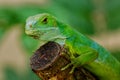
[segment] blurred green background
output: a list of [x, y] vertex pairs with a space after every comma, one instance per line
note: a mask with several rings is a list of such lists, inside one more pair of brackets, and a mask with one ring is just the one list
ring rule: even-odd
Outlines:
[[91, 38], [99, 43], [109, 50], [112, 54], [114, 56], [119, 60], [120, 60], [120, 0], [76, 0], [72, 1], [68, 0], [8, 0], [0, 0], [0, 80], [39, 80], [39, 78], [31, 71], [29, 63], [29, 59], [30, 57], [33, 53], [39, 46], [39, 45], [38, 41], [34, 40], [31, 38], [25, 35], [24, 31], [25, 21], [27, 17], [37, 14], [46, 12], [51, 14], [55, 16], [60, 20], [65, 23], [69, 24], [74, 28], [80, 32]]

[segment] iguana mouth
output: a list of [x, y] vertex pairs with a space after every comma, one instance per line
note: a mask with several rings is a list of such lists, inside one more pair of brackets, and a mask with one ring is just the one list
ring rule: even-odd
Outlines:
[[30, 36], [34, 38], [34, 39], [38, 39], [40, 37], [36, 35], [28, 35]]

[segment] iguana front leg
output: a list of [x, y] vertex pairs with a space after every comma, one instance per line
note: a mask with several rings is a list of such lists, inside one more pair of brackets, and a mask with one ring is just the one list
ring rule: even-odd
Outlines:
[[[61, 69], [61, 70], [65, 70], [66, 69], [72, 65], [73, 65], [72, 69], [71, 69], [70, 73], [73, 73], [75, 68], [78, 67], [82, 66], [86, 64], [88, 64], [95, 60], [98, 56], [98, 52], [95, 50], [89, 47], [81, 47], [80, 50], [80, 52], [76, 52], [76, 53], [78, 56], [71, 59], [71, 63], [67, 64], [66, 66]], [[71, 55], [70, 54], [70, 56], [71, 56]]]

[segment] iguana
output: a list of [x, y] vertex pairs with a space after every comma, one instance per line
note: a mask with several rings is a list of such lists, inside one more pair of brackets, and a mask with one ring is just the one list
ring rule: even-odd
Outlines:
[[41, 43], [41, 45], [46, 43], [49, 41], [53, 41], [63, 46], [69, 50], [69, 54], [71, 62], [61, 69], [62, 70], [64, 70], [68, 68], [68, 67], [72, 65], [73, 66], [70, 72], [71, 73], [73, 73], [75, 68], [78, 67], [83, 66], [83, 67], [91, 72], [95, 75], [101, 80], [120, 80], [120, 62], [107, 51], [107, 50], [97, 43], [79, 32], [74, 29], [67, 24], [64, 23], [58, 20], [53, 16], [47, 13], [44, 13], [29, 17], [26, 21], [25, 32], [25, 33], [33, 38], [39, 40]]

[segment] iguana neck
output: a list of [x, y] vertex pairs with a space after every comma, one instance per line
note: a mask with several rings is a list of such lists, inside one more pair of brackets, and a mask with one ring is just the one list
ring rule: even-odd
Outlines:
[[67, 38], [71, 37], [74, 33], [75, 35], [74, 30], [75, 29], [73, 29], [68, 25], [58, 21], [57, 22], [61, 35], [65, 36]]

